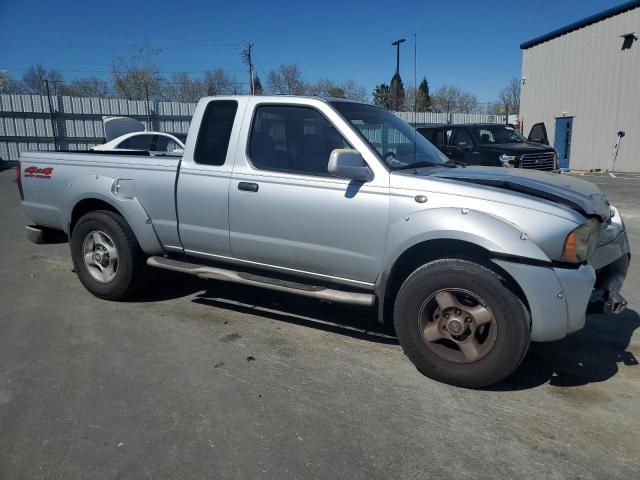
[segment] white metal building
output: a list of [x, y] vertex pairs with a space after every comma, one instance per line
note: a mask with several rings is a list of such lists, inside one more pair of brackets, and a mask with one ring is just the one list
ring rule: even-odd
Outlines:
[[522, 80], [520, 113], [525, 135], [537, 122], [544, 122], [550, 142], [558, 150], [561, 166], [572, 169], [606, 168], [613, 159], [619, 131], [625, 134], [620, 138], [615, 165], [615, 171], [640, 172], [640, 40], [640, 0], [634, 0], [592, 16], [522, 44]]

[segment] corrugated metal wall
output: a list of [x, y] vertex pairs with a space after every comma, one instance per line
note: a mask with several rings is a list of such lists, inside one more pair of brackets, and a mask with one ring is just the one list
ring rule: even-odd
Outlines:
[[555, 118], [565, 115], [574, 117], [573, 125], [570, 167], [574, 169], [606, 168], [611, 158], [618, 131], [623, 130], [626, 134], [620, 145], [616, 166], [617, 171], [640, 171], [640, 42], [636, 41], [629, 49], [622, 49], [623, 40], [620, 35], [634, 32], [640, 35], [640, 7], [523, 50], [522, 76], [526, 79], [522, 87], [520, 111], [525, 135], [536, 122], [544, 122], [553, 146], [555, 127]]
[[400, 118], [412, 124], [419, 125], [455, 123], [495, 123], [499, 124], [510, 123], [515, 123], [518, 119], [518, 115], [509, 115], [508, 123], [506, 115], [469, 114], [463, 113], [449, 113], [415, 112], [393, 112]]
[[192, 114], [195, 108], [195, 103], [133, 101], [124, 99], [84, 98], [61, 96], [52, 97], [52, 110], [47, 96], [31, 95], [0, 95], [0, 159], [7, 161], [14, 161], [18, 159], [20, 150], [55, 150], [53, 130], [55, 124], [58, 147], [62, 149], [81, 150], [103, 142], [103, 116], [124, 116], [137, 119], [146, 124], [149, 118], [152, 129], [172, 133], [187, 133]]

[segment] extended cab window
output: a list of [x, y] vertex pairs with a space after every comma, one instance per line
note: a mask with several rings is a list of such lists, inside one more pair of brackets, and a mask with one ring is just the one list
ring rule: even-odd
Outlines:
[[206, 107], [201, 124], [196, 143], [194, 155], [194, 159], [196, 163], [209, 165], [222, 165], [225, 163], [231, 132], [235, 118], [238, 105], [236, 101], [228, 100], [220, 100], [216, 101], [211, 101]]
[[340, 135], [324, 116], [311, 107], [264, 105], [257, 107], [252, 125], [248, 148], [248, 153], [252, 164], [259, 169], [328, 176], [328, 163], [331, 152], [338, 148], [351, 148], [347, 141]]

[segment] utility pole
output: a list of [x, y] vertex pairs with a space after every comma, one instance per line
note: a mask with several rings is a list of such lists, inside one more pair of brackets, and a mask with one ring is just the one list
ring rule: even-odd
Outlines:
[[254, 45], [253, 43], [249, 43], [245, 45], [242, 54], [243, 61], [247, 66], [248, 64], [249, 84], [248, 82], [249, 87], [249, 91], [250, 95], [255, 95], [254, 75], [253, 71], [252, 54], [252, 49]]
[[147, 125], [148, 131], [152, 131], [151, 122], [150, 110], [149, 99], [149, 93], [148, 84], [145, 84], [146, 107], [147, 117]]
[[392, 42], [392, 46], [397, 46], [396, 71], [394, 77], [396, 81], [395, 84], [395, 110], [398, 111], [399, 109], [400, 80], [399, 70], [400, 44], [407, 40], [403, 38]]

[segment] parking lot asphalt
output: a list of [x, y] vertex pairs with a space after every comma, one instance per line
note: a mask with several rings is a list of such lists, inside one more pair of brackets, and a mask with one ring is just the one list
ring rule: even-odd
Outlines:
[[[347, 478], [351, 479], [496, 478], [638, 478], [640, 467], [640, 315], [640, 271], [634, 260], [624, 289], [631, 307], [620, 316], [589, 316], [585, 329], [557, 343], [533, 344], [522, 366], [510, 379], [490, 389], [476, 391], [448, 386], [423, 377], [404, 356], [394, 336], [376, 325], [375, 312], [160, 272], [138, 300], [122, 303], [98, 300], [83, 288], [73, 273], [67, 244], [35, 246], [24, 239], [23, 226], [27, 221], [20, 208], [13, 169], [0, 174], [0, 479], [181, 478]], [[598, 184], [622, 210], [634, 252], [640, 248], [640, 178], [583, 177]]]

